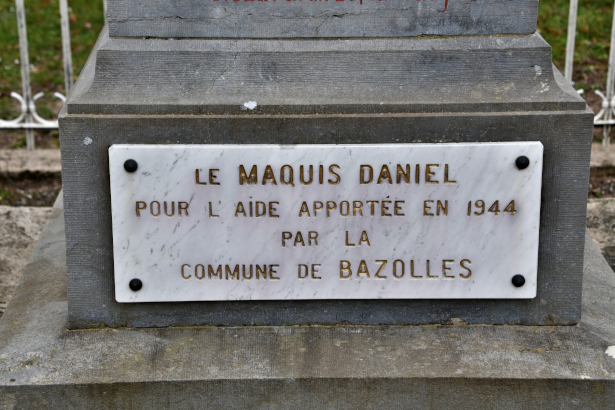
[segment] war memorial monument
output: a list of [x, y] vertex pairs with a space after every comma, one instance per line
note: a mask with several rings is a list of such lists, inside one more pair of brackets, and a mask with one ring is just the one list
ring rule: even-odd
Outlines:
[[536, 31], [538, 0], [253, 0], [185, 0], [167, 3], [153, 0], [108, 0], [108, 22], [60, 116], [63, 196], [23, 276], [18, 292], [0, 323], [0, 408], [62, 407], [105, 408], [515, 408], [555, 407], [608, 408], [615, 403], [615, 276], [584, 231], [593, 113], [551, 62], [551, 48]]

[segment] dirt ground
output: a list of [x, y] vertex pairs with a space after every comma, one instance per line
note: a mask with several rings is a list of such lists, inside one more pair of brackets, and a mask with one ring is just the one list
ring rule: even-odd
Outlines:
[[10, 177], [5, 174], [0, 174], [0, 205], [16, 206], [43, 207], [48, 207], [52, 206], [61, 189], [61, 179], [60, 175], [36, 173], [24, 173], [17, 177]]
[[599, 198], [611, 198], [615, 197], [615, 176], [591, 176], [588, 194], [588, 199]]

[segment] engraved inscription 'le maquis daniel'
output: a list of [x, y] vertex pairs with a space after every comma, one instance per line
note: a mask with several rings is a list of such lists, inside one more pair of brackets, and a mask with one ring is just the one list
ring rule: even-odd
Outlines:
[[[124, 302], [203, 300], [338, 299], [367, 298], [530, 298], [535, 296], [542, 160], [542, 144], [526, 143], [269, 146], [226, 145], [112, 146], [110, 156], [116, 287], [118, 300]], [[136, 293], [119, 285], [136, 271], [142, 272], [143, 288]], [[527, 284], [518, 288], [510, 285], [510, 277], [523, 273]], [[135, 172], [126, 172], [121, 165], [129, 159], [139, 164]], [[529, 158], [529, 166], [522, 170], [514, 161], [521, 156]]]

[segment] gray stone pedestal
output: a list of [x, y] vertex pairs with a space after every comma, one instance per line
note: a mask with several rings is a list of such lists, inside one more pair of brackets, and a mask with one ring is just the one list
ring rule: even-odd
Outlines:
[[[459, 318], [469, 324], [571, 325], [579, 322], [587, 187], [593, 114], [582, 99], [551, 64], [551, 48], [537, 33], [520, 35], [399, 38], [391, 39], [263, 40], [143, 39], [111, 37], [104, 31], [61, 115], [60, 122], [66, 215], [69, 328], [121, 327], [295, 325], [319, 324], [392, 325], [447, 324]], [[114, 144], [354, 144], [503, 142], [540, 141], [544, 147], [537, 298], [529, 300], [409, 300], [243, 301], [120, 304], [115, 301], [114, 288], [108, 150]]]
[[0, 322], [0, 409], [56, 408], [268, 408], [567, 408], [612, 408], [615, 401], [615, 357], [615, 313], [612, 297], [615, 286], [615, 276], [590, 239], [586, 239], [583, 290], [583, 318], [578, 326], [471, 326], [462, 324], [450, 326], [335, 326], [173, 327], [160, 329], [106, 328], [83, 330], [67, 330], [68, 318], [63, 210], [55, 209], [55, 216], [45, 230], [25, 271], [16, 295]]
[[[60, 115], [65, 212], [59, 210], [40, 242], [15, 297], [0, 324], [0, 407], [189, 408], [448, 408], [612, 407], [615, 397], [615, 310], [611, 301], [615, 276], [590, 240], [585, 241], [585, 216], [593, 112], [551, 64], [551, 48], [535, 30], [538, 0], [409, 1], [387, 2], [232, 2], [109, 0], [109, 22]], [[216, 302], [116, 303], [108, 148], [115, 144], [385, 144], [520, 142], [544, 147], [539, 224], [531, 227], [539, 240], [535, 299], [504, 299], [238, 300], [228, 297]]]

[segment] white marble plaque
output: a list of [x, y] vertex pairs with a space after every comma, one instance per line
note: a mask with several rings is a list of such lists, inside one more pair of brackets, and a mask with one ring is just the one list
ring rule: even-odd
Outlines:
[[[475, 299], [534, 298], [536, 294], [543, 145], [539, 142], [501, 143], [340, 145], [113, 145], [109, 150], [116, 298], [118, 302], [339, 299]], [[125, 171], [125, 162], [131, 158], [139, 166], [134, 172]], [[512, 282], [514, 275], [523, 275], [526, 284], [517, 288]], [[529, 166], [520, 170], [515, 161], [520, 157], [529, 158]], [[129, 285], [132, 279], [139, 279], [142, 288], [133, 291]]]

